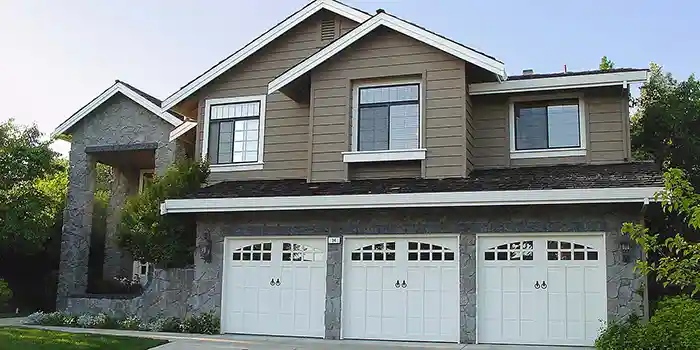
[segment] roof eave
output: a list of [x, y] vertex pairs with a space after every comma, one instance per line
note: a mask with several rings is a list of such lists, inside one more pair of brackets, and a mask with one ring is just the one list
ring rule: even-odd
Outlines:
[[624, 85], [634, 83], [643, 83], [647, 81], [648, 72], [645, 70], [634, 71], [603, 73], [587, 74], [519, 80], [508, 80], [500, 82], [493, 82], [470, 84], [469, 89], [470, 95], [479, 95], [496, 94], [513, 93], [548, 90], [576, 89], [585, 88]]
[[502, 79], [506, 79], [505, 65], [501, 62], [471, 49], [458, 44], [410, 23], [384, 13], [379, 13], [325, 47], [318, 52], [291, 68], [268, 84], [268, 94], [274, 93], [310, 71], [374, 30], [380, 26], [384, 26], [408, 36], [475, 65], [493, 73]]
[[162, 106], [163, 110], [167, 110], [173, 107], [226, 71], [253, 54], [303, 21], [319, 11], [324, 9], [345, 17], [359, 23], [361, 23], [372, 17], [370, 15], [357, 9], [333, 0], [316, 0], [298, 11], [294, 14], [278, 24], [267, 32], [251, 42], [229, 57], [216, 65], [197, 78], [186, 85], [163, 101]]

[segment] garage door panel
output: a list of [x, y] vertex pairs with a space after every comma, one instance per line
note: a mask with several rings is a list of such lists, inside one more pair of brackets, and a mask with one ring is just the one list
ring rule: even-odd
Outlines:
[[[427, 341], [458, 341], [458, 326], [452, 326], [441, 329], [443, 324], [458, 324], [459, 301], [458, 288], [458, 271], [455, 250], [457, 239], [428, 238], [410, 238], [348, 239], [347, 247], [345, 257], [347, 265], [345, 276], [344, 310], [350, 310], [344, 320], [343, 329], [343, 337], [351, 338]], [[363, 302], [367, 308], [364, 312], [356, 311]]]
[[222, 311], [224, 322], [222, 329], [224, 333], [239, 333], [322, 337], [325, 332], [323, 322], [325, 306], [325, 248], [325, 238], [300, 239], [292, 238], [270, 240], [258, 239], [237, 240], [233, 239], [227, 240], [226, 279], [222, 293]]
[[530, 237], [480, 237], [478, 245], [478, 338], [480, 342], [523, 344], [569, 345], [591, 345], [597, 336], [602, 320], [606, 320], [605, 293], [605, 264], [602, 252], [603, 236], [567, 236], [543, 235]]

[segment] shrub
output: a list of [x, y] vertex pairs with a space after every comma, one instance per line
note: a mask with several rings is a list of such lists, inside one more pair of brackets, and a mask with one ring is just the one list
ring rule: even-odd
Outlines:
[[639, 346], [642, 342], [642, 336], [643, 328], [639, 321], [639, 317], [635, 315], [631, 315], [628, 319], [621, 321], [610, 321], [603, 330], [595, 342], [596, 349], [613, 350], [640, 350], [645, 349]]
[[75, 324], [75, 321], [71, 322], [72, 316], [63, 313], [59, 311], [49, 313], [45, 314], [40, 325], [49, 326], [62, 326], [66, 324], [66, 323], [70, 323]]
[[31, 314], [27, 316], [23, 323], [29, 325], [41, 325], [46, 317], [46, 313], [42, 312], [43, 311], [39, 311]]
[[700, 349], [700, 301], [694, 300], [688, 297], [672, 297], [661, 302], [656, 312], [646, 324], [639, 323], [636, 317], [620, 322], [610, 322], [600, 335], [595, 344], [597, 349], [606, 350], [693, 350]]
[[182, 322], [180, 326], [180, 330], [184, 333], [211, 334], [218, 334], [220, 326], [218, 318], [212, 313], [201, 313], [203, 314], [189, 316]]
[[117, 240], [118, 245], [129, 253], [136, 260], [154, 263], [158, 266], [169, 267], [181, 267], [192, 263], [195, 244], [196, 224], [192, 216], [182, 215], [160, 215], [160, 204], [167, 198], [181, 198], [196, 192], [206, 180], [209, 174], [208, 164], [202, 162], [180, 161], [169, 168], [162, 177], [155, 177], [152, 184], [148, 186], [139, 194], [129, 198], [123, 208], [118, 229]]
[[79, 327], [86, 328], [109, 328], [107, 327], [110, 323], [110, 317], [103, 313], [96, 314], [98, 315], [84, 314], [77, 318], [76, 322]]
[[13, 294], [8, 284], [5, 280], [1, 279], [0, 280], [0, 309], [4, 308], [12, 297], [14, 295]]
[[154, 332], [180, 332], [180, 320], [176, 318], [172, 317], [168, 318], [162, 318], [158, 317], [152, 319], [148, 322], [143, 325], [142, 329]]
[[129, 316], [124, 319], [119, 321], [119, 328], [127, 330], [140, 330], [141, 328], [141, 322], [139, 318], [135, 316]]

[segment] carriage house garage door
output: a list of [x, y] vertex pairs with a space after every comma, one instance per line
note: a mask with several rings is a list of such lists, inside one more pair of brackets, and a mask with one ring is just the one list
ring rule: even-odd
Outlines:
[[326, 247], [325, 238], [290, 238], [277, 239], [257, 238], [243, 239], [227, 239], [225, 243], [224, 266], [224, 281], [222, 291], [222, 332], [252, 334], [316, 337], [324, 337], [324, 316], [326, 269]]
[[607, 314], [606, 295], [606, 272], [604, 238], [602, 234], [588, 235], [550, 235], [525, 236], [479, 236], [477, 281], [478, 287], [477, 318], [477, 339], [479, 343], [537, 344], [552, 345], [592, 345]]
[[342, 337], [352, 339], [368, 339], [457, 342], [459, 338], [459, 299], [458, 240], [456, 236], [446, 237], [423, 236], [419, 237], [402, 236], [396, 237], [346, 238], [344, 245], [343, 314]]

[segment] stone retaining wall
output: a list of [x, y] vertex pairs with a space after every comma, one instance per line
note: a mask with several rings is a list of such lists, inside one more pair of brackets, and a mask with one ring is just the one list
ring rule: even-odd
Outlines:
[[104, 312], [119, 317], [123, 317], [127, 315], [133, 315], [145, 320], [155, 317], [174, 317], [183, 318], [191, 310], [188, 303], [193, 285], [194, 269], [155, 269], [153, 275], [147, 284], [142, 294], [138, 296], [113, 296], [95, 295], [73, 296], [68, 297], [66, 311], [72, 314], [89, 313], [93, 314]]

